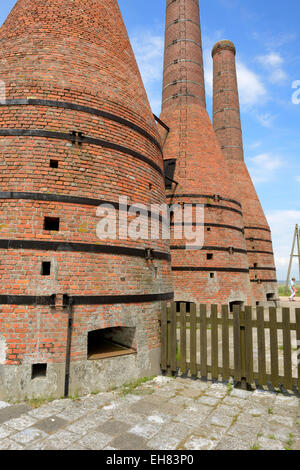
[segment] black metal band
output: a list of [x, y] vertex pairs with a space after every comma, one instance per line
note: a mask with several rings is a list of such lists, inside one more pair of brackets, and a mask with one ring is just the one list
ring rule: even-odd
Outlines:
[[172, 271], [177, 271], [181, 272], [188, 271], [194, 272], [192, 271], [198, 272], [202, 272], [200, 271], [207, 272], [220, 272], [241, 273], [249, 273], [249, 269], [235, 268], [230, 268], [210, 267], [172, 267]]
[[272, 243], [272, 240], [265, 239], [255, 238], [246, 238], [247, 241], [252, 241], [250, 242], [259, 241], [265, 242], [269, 243]]
[[[69, 296], [68, 299], [74, 305], [99, 305], [120, 304], [143, 303], [162, 301], [173, 300], [174, 296], [173, 292], [169, 293], [159, 294], [124, 295], [96, 296]], [[0, 305], [19, 305], [34, 306], [36, 305], [55, 306], [55, 295], [51, 296], [34, 296], [0, 295]]]
[[200, 28], [200, 24], [193, 20], [188, 18], [181, 19], [177, 18], [179, 19], [176, 19], [167, 25], [165, 29], [167, 31], [172, 25], [181, 23], [182, 22], [190, 22], [197, 26], [199, 28]]
[[162, 217], [162, 216], [155, 213], [151, 212], [151, 210], [143, 211], [139, 208], [134, 206], [134, 204], [131, 206], [127, 205], [123, 205], [117, 202], [105, 200], [96, 199], [74, 196], [56, 194], [38, 193], [16, 192], [0, 192], [0, 200], [28, 200], [46, 202], [55, 202], [73, 204], [93, 206], [97, 207], [101, 204], [109, 205], [113, 207], [118, 210], [123, 210], [128, 212], [129, 208], [134, 209], [141, 212], [141, 214], [150, 217], [154, 220], [158, 220], [166, 224], [167, 220]]
[[200, 63], [196, 61], [188, 59], [175, 59], [164, 67], [164, 71], [165, 70], [169, 67], [173, 65], [176, 65], [182, 62], [189, 62], [194, 64], [198, 66], [202, 69], [203, 69], [203, 64]]
[[201, 87], [202, 88], [204, 88], [202, 83], [197, 82], [192, 80], [174, 80], [163, 87], [163, 91], [167, 89], [168, 87], [172, 86], [176, 86], [177, 84], [184, 83], [191, 83]]
[[260, 271], [275, 271], [276, 273], [276, 268], [266, 267], [251, 267], [248, 269], [255, 271], [253, 270], [257, 271], [255, 270]]
[[203, 97], [189, 93], [177, 93], [163, 100], [162, 105], [163, 105], [167, 102], [171, 100], [176, 99], [180, 97], [186, 97], [184, 98], [190, 97], [198, 99], [203, 102]]
[[[60, 241], [54, 242], [50, 241], [28, 240], [16, 240], [0, 239], [0, 249], [15, 249], [47, 251], [64, 252], [77, 252], [101, 254], [114, 254], [126, 256], [131, 256], [145, 258], [147, 248], [143, 249], [133, 248], [121, 246], [80, 243], [76, 243]], [[162, 252], [151, 250], [151, 257], [154, 259], [170, 261], [171, 258], [169, 253]]]
[[247, 253], [249, 254], [254, 253], [258, 254], [262, 254], [275, 255], [273, 254], [275, 253], [266, 251], [252, 250], [248, 250]]
[[[204, 247], [199, 247], [199, 251], [205, 250], [206, 251], [222, 251], [232, 253], [239, 253], [247, 255], [247, 251], [245, 250], [232, 247], [228, 247], [202, 246]], [[169, 248], [172, 250], [182, 250], [197, 249], [197, 247], [193, 247], [189, 248], [188, 242], [187, 245], [173, 245]]]
[[200, 48], [202, 51], [202, 46], [201, 44], [197, 42], [192, 39], [185, 38], [182, 38], [174, 40], [172, 42], [167, 45], [166, 44], [166, 49], [167, 49], [172, 46], [180, 42], [190, 42], [194, 44]]
[[139, 126], [132, 122], [111, 113], [104, 111], [91, 107], [84, 106], [73, 103], [60, 101], [37, 99], [11, 99], [4, 101], [0, 101], [0, 106], [22, 106], [26, 105], [31, 106], [39, 106], [54, 107], [77, 111], [82, 112], [101, 117], [116, 122], [120, 124], [128, 127], [134, 130], [140, 134], [145, 137], [157, 146], [162, 153], [162, 149], [160, 143], [149, 133]]
[[245, 230], [258, 230], [265, 231], [271, 233], [271, 230], [267, 228], [259, 227], [245, 227]]
[[[243, 215], [241, 211], [237, 210], [237, 209], [226, 206], [210, 204], [203, 204], [204, 207], [209, 208], [213, 208], [225, 210], [237, 213], [242, 216]], [[188, 205], [193, 207], [197, 207], [198, 204], [196, 203], [183, 203], [183, 205]], [[169, 204], [169, 207], [173, 206], [171, 205], [173, 204]]]
[[[160, 166], [153, 161], [149, 158], [131, 149], [119, 145], [114, 143], [91, 137], [81, 135], [79, 139], [79, 143], [84, 143], [110, 149], [115, 150], [119, 152], [124, 153], [138, 159], [148, 164], [162, 175], [163, 175], [163, 171]], [[12, 136], [22, 137], [26, 136], [33, 137], [38, 137], [54, 139], [63, 140], [74, 142], [74, 134], [63, 133], [52, 131], [29, 129], [5, 129], [1, 128], [0, 131], [0, 135], [5, 137]]]
[[258, 280], [250, 280], [250, 282], [255, 283], [276, 283], [278, 282], [277, 279], [273, 280], [262, 279]]
[[[244, 233], [244, 230], [241, 228], [229, 225], [222, 224], [206, 223], [201, 223], [197, 224], [196, 222], [188, 222], [184, 224], [188, 226], [198, 226], [211, 227], [224, 228], [238, 231], [242, 233]], [[174, 226], [182, 226], [182, 223], [175, 223], [173, 222], [169, 225]]]
[[212, 195], [192, 194], [178, 194], [170, 195], [170, 194], [165, 197], [167, 198], [203, 198], [208, 199], [206, 198], [213, 199], [217, 196], [220, 201], [224, 201], [233, 203], [239, 206], [240, 207], [242, 207], [241, 203], [235, 200], [227, 198], [217, 195]]

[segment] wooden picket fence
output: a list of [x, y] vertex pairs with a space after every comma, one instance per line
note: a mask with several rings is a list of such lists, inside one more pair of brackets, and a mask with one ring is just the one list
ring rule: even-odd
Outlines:
[[177, 311], [179, 305], [174, 302], [165, 308], [161, 317], [162, 344], [161, 363], [162, 370], [175, 374], [179, 372], [183, 374], [216, 380], [220, 378], [227, 381], [232, 377], [236, 383], [241, 383], [245, 388], [247, 384], [264, 386], [269, 384], [275, 387], [283, 387], [287, 390], [300, 389], [300, 308], [292, 311], [295, 321], [291, 321], [291, 312], [289, 308], [282, 309], [257, 307], [256, 308], [235, 306], [232, 314], [226, 304], [219, 311], [217, 306], [212, 304], [209, 308], [205, 305], [190, 304], [188, 313], [186, 303], [180, 304], [180, 312]]

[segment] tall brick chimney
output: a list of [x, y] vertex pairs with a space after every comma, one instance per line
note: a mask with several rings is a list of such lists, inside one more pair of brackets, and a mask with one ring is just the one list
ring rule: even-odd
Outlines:
[[235, 45], [230, 41], [224, 40], [217, 43], [212, 50], [214, 69], [213, 114], [213, 125], [227, 163], [228, 168], [241, 201], [243, 213], [251, 282], [252, 284], [253, 300], [263, 305], [274, 301], [278, 297], [276, 273], [270, 229], [244, 160], [244, 155], [237, 79], [235, 58], [236, 52]]
[[[167, 0], [163, 92], [161, 119], [170, 130], [162, 128], [161, 132], [167, 178], [167, 200], [169, 204], [195, 205], [204, 204], [204, 247], [196, 250], [186, 249], [187, 239], [176, 239], [172, 231], [171, 249], [173, 280], [176, 300], [187, 302], [234, 303], [246, 303], [250, 301], [250, 287], [247, 254], [243, 231], [241, 203], [233, 197], [231, 184], [222, 152], [206, 110], [201, 33], [200, 27], [199, 0]], [[190, 225], [195, 223], [195, 213]], [[198, 228], [203, 230], [203, 221]]]
[[[160, 370], [159, 312], [164, 303], [172, 298], [169, 240], [98, 239], [96, 228], [101, 219], [97, 214], [98, 205], [105, 202], [115, 207], [117, 215], [126, 213], [128, 206], [119, 203], [119, 196], [128, 197], [128, 204], [146, 204], [149, 212], [144, 215], [145, 223], [150, 217], [149, 204], [165, 202], [162, 150], [154, 120], [118, 5], [117, 0], [19, 0], [0, 30], [0, 79], [6, 87], [6, 97], [0, 104], [0, 278], [0, 399], [28, 397], [42, 395], [60, 396], [68, 389], [72, 394], [112, 388], [136, 377], [154, 375]], [[105, 365], [100, 358], [121, 355], [107, 360]]]

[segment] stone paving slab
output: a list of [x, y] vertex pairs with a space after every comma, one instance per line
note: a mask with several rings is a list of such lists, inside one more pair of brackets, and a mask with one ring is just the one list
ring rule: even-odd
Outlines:
[[297, 396], [261, 390], [250, 392], [237, 389], [232, 390], [226, 384], [179, 378], [172, 378], [160, 376], [136, 387], [132, 393], [125, 393], [124, 389], [83, 397], [78, 399], [56, 400], [33, 409], [28, 403], [16, 405], [0, 402], [0, 450], [16, 450], [177, 450], [281, 450], [300, 449], [300, 401]]

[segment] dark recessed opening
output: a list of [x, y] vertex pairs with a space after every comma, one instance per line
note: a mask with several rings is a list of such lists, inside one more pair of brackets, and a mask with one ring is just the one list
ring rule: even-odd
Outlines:
[[258, 263], [254, 263], [254, 268], [257, 268], [258, 267]]
[[53, 168], [58, 168], [58, 160], [55, 160], [51, 159], [50, 162], [50, 167]]
[[271, 301], [275, 299], [275, 294], [273, 293], [267, 293], [266, 298], [267, 296], [267, 301]]
[[41, 273], [42, 276], [50, 276], [51, 270], [51, 262], [42, 262]]
[[187, 313], [191, 313], [191, 307], [192, 303], [190, 302], [183, 302], [177, 301], [176, 304], [176, 312], [180, 314], [181, 308], [182, 303], [184, 305], [184, 309], [186, 310], [183, 310]]
[[41, 364], [33, 364], [32, 367], [31, 379], [33, 380], [33, 379], [41, 377], [46, 377], [47, 373], [47, 364], [39, 363]]
[[209, 228], [208, 226], [206, 230], [208, 231], [206, 232], [208, 232], [212, 231], [211, 230], [210, 226]]
[[152, 185], [153, 184], [149, 183], [149, 190], [152, 190]]
[[210, 273], [210, 277], [211, 279], [215, 278], [215, 273]]
[[244, 304], [244, 302], [242, 301], [234, 301], [229, 303], [230, 310], [231, 314], [234, 310], [235, 305], [236, 306], [240, 306], [238, 307], [243, 308]]
[[87, 354], [89, 360], [94, 360], [132, 354], [136, 353], [136, 350], [134, 346], [135, 332], [135, 327], [115, 327], [113, 328], [108, 328], [89, 332], [88, 337]]
[[256, 301], [256, 306], [259, 306], [260, 302], [258, 301]]
[[44, 230], [51, 231], [59, 231], [60, 220], [59, 218], [49, 217], [45, 217], [44, 220]]
[[212, 260], [213, 258], [213, 254], [207, 254], [207, 260]]

